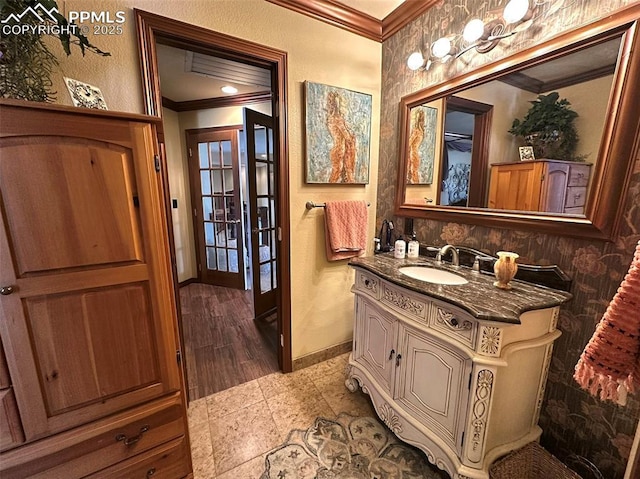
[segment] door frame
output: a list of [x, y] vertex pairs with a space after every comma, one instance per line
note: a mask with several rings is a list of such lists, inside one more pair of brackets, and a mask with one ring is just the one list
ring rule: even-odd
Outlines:
[[[278, 253], [279, 287], [277, 301], [278, 313], [277, 317], [278, 328], [281, 333], [278, 360], [283, 372], [292, 372], [291, 320], [290, 229], [288, 144], [287, 123], [287, 53], [283, 51], [141, 10], [134, 9], [138, 41], [145, 112], [149, 115], [162, 118], [162, 103], [156, 46], [157, 37], [170, 40], [177, 46], [208, 54], [212, 54], [270, 69], [272, 73], [272, 115], [275, 120], [275, 136], [278, 140], [278, 182], [280, 186], [277, 198], [277, 212], [280, 219]], [[164, 192], [165, 212], [170, 221], [168, 182]], [[172, 261], [174, 265], [174, 284], [178, 284], [175, 268], [175, 249], [172, 244]], [[166, 181], [167, 172], [166, 163], [163, 168]], [[159, 139], [164, 138], [160, 127]], [[162, 161], [167, 162], [163, 154]]]

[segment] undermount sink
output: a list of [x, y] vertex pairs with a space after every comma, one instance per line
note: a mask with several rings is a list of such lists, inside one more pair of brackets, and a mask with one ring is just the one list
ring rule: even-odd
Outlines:
[[461, 285], [469, 283], [465, 278], [457, 274], [442, 270], [423, 266], [407, 266], [405, 267], [399, 268], [399, 272], [414, 279], [436, 284], [449, 285]]

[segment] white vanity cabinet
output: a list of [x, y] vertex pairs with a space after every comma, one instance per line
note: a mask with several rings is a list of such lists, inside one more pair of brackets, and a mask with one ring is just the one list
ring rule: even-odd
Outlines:
[[355, 267], [355, 311], [353, 351], [349, 359], [349, 375], [346, 384], [354, 392], [359, 385], [370, 396], [378, 415], [399, 438], [421, 449], [432, 463], [444, 470], [454, 479], [487, 479], [489, 466], [496, 458], [539, 437], [542, 431], [537, 425], [553, 342], [561, 334], [556, 329], [558, 306], [529, 311], [520, 315], [519, 323], [479, 320], [459, 307], [386, 280], [368, 270]]

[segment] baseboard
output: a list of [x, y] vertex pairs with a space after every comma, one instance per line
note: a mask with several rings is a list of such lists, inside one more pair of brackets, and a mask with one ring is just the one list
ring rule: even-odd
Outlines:
[[190, 278], [186, 280], [178, 283], [178, 287], [181, 288], [190, 284], [199, 282], [197, 278]]
[[352, 340], [345, 342], [320, 351], [309, 354], [294, 360], [292, 366], [293, 372], [327, 360], [348, 352], [352, 350]]

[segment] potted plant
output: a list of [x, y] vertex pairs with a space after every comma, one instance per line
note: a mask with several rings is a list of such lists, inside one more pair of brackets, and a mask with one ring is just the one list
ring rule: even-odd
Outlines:
[[[29, 25], [34, 29], [16, 33], [10, 31], [0, 37], [0, 97], [45, 102], [55, 101], [55, 94], [52, 90], [51, 76], [59, 61], [50, 50], [42, 32], [43, 24], [58, 27], [49, 30], [59, 32], [57, 36], [66, 54], [71, 55], [71, 45], [77, 45], [84, 56], [86, 49], [101, 56], [110, 55], [91, 44], [75, 25], [71, 24], [59, 11], [55, 0], [0, 0], [0, 17], [8, 28], [18, 20], [20, 25]], [[43, 12], [47, 15], [40, 17]]]
[[533, 147], [535, 157], [539, 159], [543, 158], [576, 161], [582, 161], [585, 157], [576, 157], [575, 152], [579, 138], [574, 122], [578, 115], [570, 106], [570, 102], [566, 98], [560, 99], [558, 92], [552, 92], [546, 95], [539, 95], [537, 99], [530, 102], [532, 106], [522, 120], [515, 119], [509, 132], [513, 135], [523, 138], [526, 144]]

